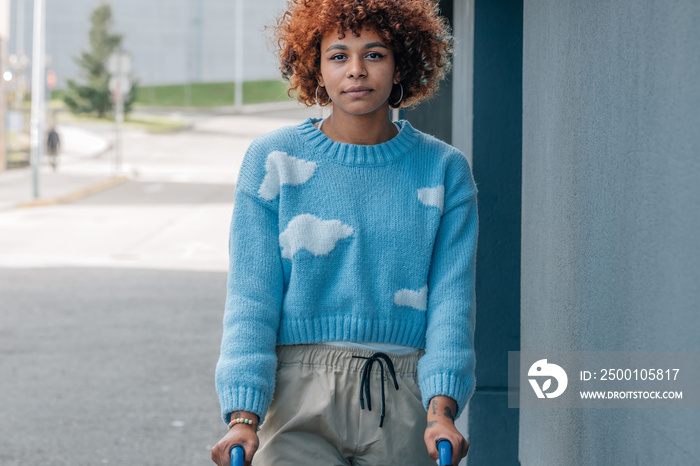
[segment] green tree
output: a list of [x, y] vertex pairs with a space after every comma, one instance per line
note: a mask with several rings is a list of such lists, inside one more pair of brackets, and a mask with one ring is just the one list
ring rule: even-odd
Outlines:
[[[120, 48], [123, 37], [119, 34], [113, 34], [111, 31], [114, 23], [111, 6], [106, 3], [101, 3], [93, 12], [91, 18], [91, 28], [89, 33], [90, 47], [90, 52], [81, 51], [80, 57], [74, 59], [81, 69], [82, 76], [87, 84], [80, 84], [72, 80], [67, 80], [67, 89], [64, 95], [63, 100], [72, 113], [96, 113], [100, 118], [113, 109], [112, 94], [109, 88], [110, 73], [107, 68], [107, 63], [111, 54]], [[129, 112], [135, 99], [138, 82], [132, 81], [131, 91], [125, 96], [125, 113]]]

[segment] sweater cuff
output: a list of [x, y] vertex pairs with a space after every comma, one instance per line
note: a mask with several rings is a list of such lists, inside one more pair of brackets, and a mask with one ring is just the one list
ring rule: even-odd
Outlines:
[[460, 378], [455, 375], [443, 373], [444, 374], [437, 374], [420, 379], [419, 384], [421, 391], [423, 404], [426, 412], [429, 410], [430, 400], [434, 397], [440, 395], [448, 396], [456, 401], [457, 405], [457, 411], [455, 414], [455, 420], [460, 416], [474, 390], [474, 379], [470, 376], [465, 379]]
[[227, 425], [230, 421], [230, 413], [237, 411], [246, 411], [254, 413], [260, 417], [259, 426], [263, 424], [271, 400], [266, 397], [258, 390], [246, 387], [239, 387], [221, 394], [222, 418]]

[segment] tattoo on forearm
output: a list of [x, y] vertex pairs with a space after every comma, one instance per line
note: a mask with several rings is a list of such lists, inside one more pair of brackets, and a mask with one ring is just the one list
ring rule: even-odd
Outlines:
[[433, 400], [432, 403], [432, 411], [435, 416], [437, 413], [437, 404], [438, 404], [437, 400]]
[[437, 421], [430, 421], [429, 423], [428, 421], [427, 428], [431, 428], [435, 426], [437, 423]]
[[445, 410], [445, 417], [446, 417], [454, 422], [454, 416], [450, 407], [446, 405]]
[[235, 414], [234, 418], [237, 419], [241, 418], [241, 413], [239, 412]]

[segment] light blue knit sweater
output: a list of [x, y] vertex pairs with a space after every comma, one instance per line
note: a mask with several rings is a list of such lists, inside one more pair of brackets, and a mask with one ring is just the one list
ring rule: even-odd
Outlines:
[[253, 411], [263, 422], [275, 389], [276, 345], [306, 344], [332, 340], [393, 343], [427, 349], [418, 364], [419, 384], [425, 409], [434, 395], [447, 395], [458, 402], [458, 416], [474, 391], [474, 283], [478, 222], [475, 184], [466, 158], [458, 150], [413, 128], [407, 121], [398, 121], [399, 134], [384, 144], [363, 146], [334, 142], [314, 126], [315, 118], [298, 125], [283, 128], [256, 139], [245, 154], [237, 184], [229, 244], [230, 260], [221, 354], [216, 369], [216, 385], [225, 422], [233, 410]]

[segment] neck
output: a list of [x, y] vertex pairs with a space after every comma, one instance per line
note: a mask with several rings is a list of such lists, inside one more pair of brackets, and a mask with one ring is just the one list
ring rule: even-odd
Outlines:
[[385, 109], [365, 115], [353, 115], [338, 111], [334, 111], [323, 124], [322, 131], [331, 139], [337, 142], [360, 145], [374, 145], [383, 143], [388, 141], [397, 135], [398, 131], [396, 127], [391, 121], [388, 109]]

